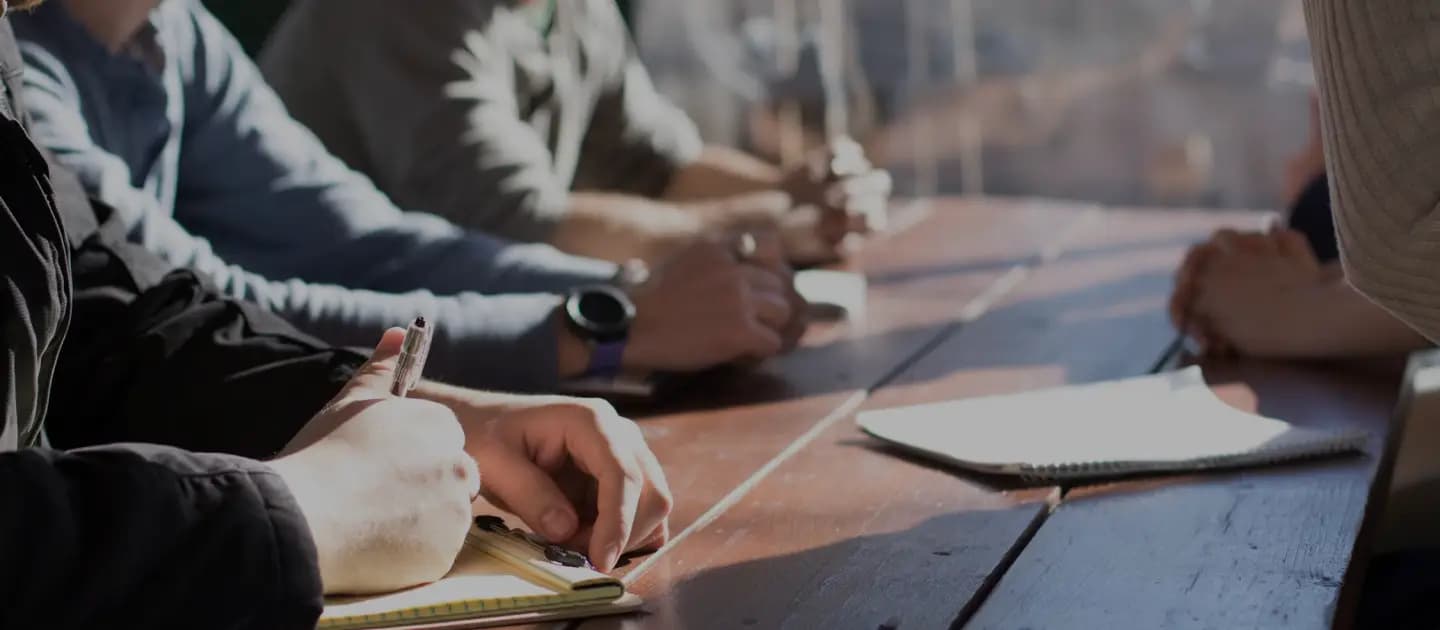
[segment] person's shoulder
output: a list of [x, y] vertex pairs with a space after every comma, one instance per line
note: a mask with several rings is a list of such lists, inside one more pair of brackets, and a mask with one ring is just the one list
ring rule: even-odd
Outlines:
[[[576, 12], [580, 19], [589, 29], [601, 31], [608, 35], [628, 37], [629, 32], [619, 8], [614, 0], [574, 0], [569, 9]], [[560, 3], [566, 0], [555, 0]]]
[[432, 22], [443, 20], [470, 28], [480, 26], [496, 13], [506, 9], [510, 3], [505, 0], [426, 0], [414, 2], [396, 2], [392, 0], [298, 0], [287, 11], [286, 21], [302, 20], [314, 27], [337, 23], [349, 24], [364, 23], [373, 25], [395, 27], [420, 22]]

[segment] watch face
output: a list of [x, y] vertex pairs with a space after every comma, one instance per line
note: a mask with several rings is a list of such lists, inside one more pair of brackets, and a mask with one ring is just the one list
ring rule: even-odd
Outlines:
[[567, 310], [573, 323], [599, 341], [608, 341], [625, 335], [634, 316], [634, 307], [624, 293], [612, 287], [603, 286], [585, 288], [573, 293], [567, 303]]

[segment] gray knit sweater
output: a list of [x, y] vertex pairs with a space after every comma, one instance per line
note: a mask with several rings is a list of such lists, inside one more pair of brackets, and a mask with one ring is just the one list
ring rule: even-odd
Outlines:
[[1347, 278], [1357, 289], [1432, 340], [1440, 340], [1440, 0], [1304, 0], [1322, 103], [1323, 132], [1336, 222]]

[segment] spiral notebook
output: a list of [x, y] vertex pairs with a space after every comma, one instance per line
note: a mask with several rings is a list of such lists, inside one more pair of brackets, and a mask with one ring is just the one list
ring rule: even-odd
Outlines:
[[1125, 380], [860, 413], [858, 424], [867, 433], [890, 444], [954, 466], [983, 473], [1019, 476], [1032, 481], [1065, 481], [1146, 473], [1184, 472], [1262, 465], [1361, 450], [1367, 438], [1363, 432], [1304, 428], [1235, 409], [1217, 398], [1206, 384], [1199, 367]]
[[639, 609], [642, 603], [638, 597], [627, 593], [619, 580], [591, 569], [583, 557], [554, 547], [526, 533], [504, 527], [503, 521], [490, 517], [478, 517], [452, 570], [444, 578], [432, 583], [392, 593], [371, 596], [327, 598], [318, 629], [414, 628], [443, 629], [473, 628], [521, 624], [624, 613]]

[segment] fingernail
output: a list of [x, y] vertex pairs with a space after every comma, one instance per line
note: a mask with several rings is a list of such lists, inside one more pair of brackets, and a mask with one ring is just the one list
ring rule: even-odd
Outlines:
[[552, 541], [562, 541], [568, 539], [572, 532], [573, 522], [569, 511], [557, 507], [546, 511], [541, 518], [541, 525], [544, 535]]
[[615, 545], [612, 545], [605, 548], [604, 552], [604, 562], [603, 566], [608, 570], [615, 568], [617, 565], [621, 552], [619, 547]]

